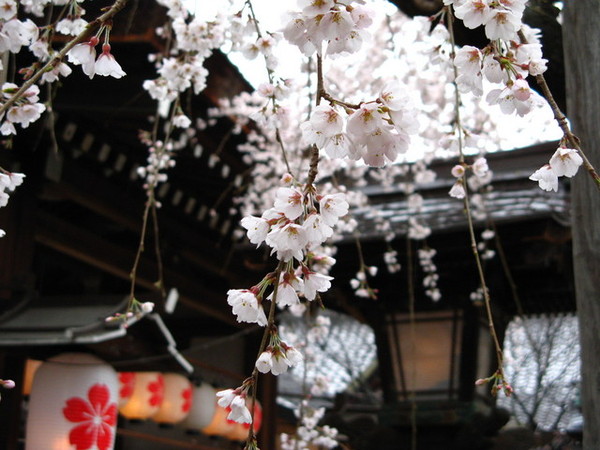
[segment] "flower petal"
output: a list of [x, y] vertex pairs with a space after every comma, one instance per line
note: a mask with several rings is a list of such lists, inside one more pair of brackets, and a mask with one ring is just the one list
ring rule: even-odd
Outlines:
[[63, 409], [63, 414], [68, 421], [73, 422], [79, 422], [88, 421], [95, 415], [93, 410], [91, 408], [89, 403], [78, 397], [74, 397], [67, 400], [66, 405]]
[[70, 444], [75, 445], [77, 450], [86, 450], [91, 449], [94, 445], [97, 432], [96, 427], [92, 422], [87, 422], [77, 426], [72, 429], [69, 434], [69, 440]]
[[110, 392], [107, 386], [103, 384], [94, 384], [90, 389], [88, 393], [88, 397], [96, 416], [100, 416], [108, 404], [110, 397]]
[[98, 450], [110, 450], [113, 439], [113, 431], [111, 425], [110, 427], [107, 423], [103, 423], [98, 426], [96, 443], [97, 443]]

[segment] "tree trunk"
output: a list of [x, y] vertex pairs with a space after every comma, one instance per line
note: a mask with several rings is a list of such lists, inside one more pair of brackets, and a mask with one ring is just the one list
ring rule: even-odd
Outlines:
[[[600, 282], [600, 193], [589, 176], [582, 169], [572, 181], [572, 223], [575, 282], [580, 329], [582, 368], [582, 406], [585, 423], [584, 428], [584, 449], [600, 450], [600, 296], [598, 287]], [[600, 89], [598, 82], [600, 71], [600, 5], [598, 0], [564, 1], [563, 36], [565, 60], [567, 103], [568, 114], [575, 133], [581, 140], [583, 150], [596, 168], [600, 167]]]

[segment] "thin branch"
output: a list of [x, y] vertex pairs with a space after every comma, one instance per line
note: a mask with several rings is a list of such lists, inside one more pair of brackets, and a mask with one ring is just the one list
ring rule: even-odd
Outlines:
[[[495, 348], [497, 363], [498, 364], [497, 373], [502, 379], [504, 378], [503, 365], [503, 355], [502, 350], [495, 327], [491, 307], [491, 302], [480, 256], [478, 251], [469, 199], [469, 193], [465, 173], [461, 178], [465, 194], [463, 201], [465, 213], [467, 220], [472, 252], [475, 260], [481, 287], [483, 294], [488, 326]], [[456, 127], [458, 134], [459, 162], [463, 165], [465, 160], [463, 149], [462, 130], [460, 112], [460, 93], [455, 80], [454, 82]], [[453, 15], [451, 7], [447, 7], [448, 27], [452, 50], [450, 55], [454, 74], [454, 81], [458, 76], [458, 70], [454, 62], [455, 50], [455, 41], [453, 27]]]
[[[568, 145], [572, 148], [577, 150], [582, 158], [584, 166], [594, 181], [598, 190], [600, 190], [600, 177], [580, 146], [580, 141], [578, 137], [573, 134], [570, 128], [566, 117], [560, 109], [551, 92], [543, 74], [535, 75], [536, 82], [540, 87], [545, 98], [550, 106], [556, 121], [563, 132], [563, 139], [567, 141]], [[528, 43], [528, 42], [522, 30], [517, 33], [523, 45]]]
[[66, 55], [72, 48], [80, 42], [89, 37], [96, 28], [108, 21], [125, 6], [128, 0], [116, 0], [114, 4], [103, 14], [88, 24], [85, 29], [70, 41], [46, 63], [43, 67], [39, 69], [9, 98], [5, 102], [0, 108], [0, 117], [18, 100], [23, 96], [25, 92], [43, 76], [43, 74], [53, 69]]

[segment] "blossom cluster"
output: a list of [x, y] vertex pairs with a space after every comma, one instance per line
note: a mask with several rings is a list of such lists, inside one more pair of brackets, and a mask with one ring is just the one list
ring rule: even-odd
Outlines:
[[319, 426], [319, 423], [322, 419], [325, 413], [325, 408], [314, 408], [309, 405], [308, 401], [305, 400], [301, 406], [296, 411], [296, 415], [300, 416], [300, 426], [298, 427], [294, 436], [282, 432], [280, 443], [282, 450], [307, 450], [313, 447], [330, 449], [338, 446], [338, 430], [327, 425]]
[[[479, 157], [470, 166], [463, 163], [455, 165], [451, 170], [452, 175], [458, 180], [453, 185], [449, 192], [449, 196], [460, 199], [465, 198], [466, 192], [464, 183], [465, 183], [467, 169], [470, 169], [475, 177], [476, 177], [475, 181], [471, 183], [473, 187], [477, 187], [478, 183], [481, 184], [485, 183], [487, 181], [487, 177], [491, 174], [487, 161], [484, 157]], [[481, 183], [479, 183], [476, 179], [480, 179], [485, 180]]]
[[[25, 175], [21, 173], [13, 173], [4, 171], [0, 169], [0, 189], [0, 208], [6, 206], [8, 202], [9, 198], [9, 193], [15, 190], [18, 186], [22, 184]], [[0, 228], [0, 237], [5, 236], [5, 231]]]
[[327, 44], [325, 54], [332, 55], [343, 53], [353, 53], [359, 50], [368, 35], [366, 28], [372, 24], [374, 12], [359, 1], [344, 2], [336, 0], [327, 0], [315, 1], [304, 0], [301, 2], [302, 10], [294, 13], [283, 32], [285, 38], [300, 49], [306, 56], [310, 56], [316, 52], [322, 54], [322, 45]]
[[361, 266], [355, 277], [350, 280], [350, 284], [355, 293], [356, 296], [366, 298], [377, 299], [378, 290], [370, 286], [368, 282], [367, 274], [373, 277], [377, 274], [378, 270], [377, 266]]
[[496, 252], [490, 248], [492, 241], [495, 237], [495, 232], [491, 229], [488, 228], [481, 232], [481, 241], [476, 245], [482, 260], [487, 260], [491, 259], [495, 256]]
[[217, 392], [218, 401], [217, 402], [219, 406], [230, 409], [227, 418], [228, 420], [240, 423], [252, 423], [252, 416], [247, 405], [248, 401], [248, 392], [249, 386], [245, 382], [242, 386], [235, 389], [227, 389]]
[[[312, 192], [310, 188], [303, 190], [296, 187], [279, 187], [277, 191], [274, 206], [263, 213], [261, 217], [250, 216], [243, 218], [241, 224], [246, 230], [250, 242], [259, 246], [264, 242], [272, 249], [271, 254], [275, 254], [279, 260], [286, 262], [293, 258], [303, 262], [307, 249], [314, 248], [325, 242], [333, 233], [333, 228], [341, 217], [347, 214], [349, 206], [343, 193], [328, 194], [322, 196]], [[314, 289], [311, 284], [306, 297], [310, 300], [314, 299]], [[309, 271], [302, 274], [306, 279], [314, 275]]]
[[[483, 80], [503, 86], [491, 90], [486, 97], [487, 102], [493, 105], [497, 104], [503, 113], [508, 114], [515, 112], [520, 116], [527, 114], [535, 104], [535, 98], [525, 78], [530, 75], [534, 76], [542, 74], [546, 69], [547, 60], [543, 58], [540, 43], [535, 31], [522, 23], [522, 18], [526, 2], [522, 0], [444, 0], [445, 5], [452, 5], [455, 16], [462, 20], [465, 26], [472, 29], [483, 26], [487, 37], [491, 42], [483, 50], [466, 44], [455, 53], [454, 64], [458, 74], [455, 81], [461, 93], [470, 92], [477, 96], [483, 95]], [[521, 42], [519, 32], [526, 36], [526, 41]]]
[[67, 54], [68, 61], [76, 65], [81, 65], [84, 73], [91, 79], [96, 75], [107, 76], [111, 76], [118, 79], [123, 77], [126, 73], [122, 69], [120, 65], [112, 54], [110, 44], [106, 40], [102, 46], [102, 52], [96, 59], [96, 47], [99, 43], [98, 37], [93, 36], [89, 41], [75, 45]]
[[122, 323], [124, 328], [128, 328], [128, 320], [135, 318], [139, 319], [148, 314], [152, 313], [154, 309], [155, 305], [153, 302], [142, 302], [134, 298], [131, 300], [126, 312], [122, 313], [118, 312], [112, 315], [105, 318], [105, 322], [110, 323]]
[[[26, 46], [35, 57], [33, 63], [27, 67], [17, 68], [17, 72], [25, 79], [31, 78], [34, 74], [38, 75], [40, 84], [56, 82], [59, 78], [69, 76], [72, 70], [67, 63], [57, 58], [50, 67], [44, 67], [56, 54], [51, 44], [56, 33], [75, 37], [84, 30], [88, 23], [81, 17], [86, 11], [79, 5], [80, 1], [52, 0], [31, 0], [19, 2], [12, 0], [4, 0], [0, 9], [0, 53], [8, 52], [18, 53]], [[91, 78], [95, 75], [111, 76], [118, 78], [126, 75], [111, 53], [108, 38], [110, 26], [103, 24], [98, 33], [87, 42], [75, 45], [67, 54], [67, 58], [70, 63], [82, 66], [84, 73]], [[14, 102], [9, 108], [2, 120], [0, 131], [5, 136], [16, 134], [15, 124], [19, 124], [24, 128], [40, 118], [47, 107], [39, 101], [39, 87], [34, 84], [16, 97], [12, 98], [19, 90], [19, 85], [11, 83], [4, 83], [0, 105], [9, 100]], [[23, 19], [19, 18], [21, 8], [24, 13], [42, 17], [47, 7], [52, 9], [55, 5], [63, 7], [56, 20], [40, 27], [29, 18]], [[101, 53], [97, 59], [95, 47], [99, 42], [98, 36], [104, 32], [106, 36]], [[0, 60], [0, 71], [5, 70]]]
[[322, 149], [332, 158], [342, 158], [347, 157], [353, 160], [362, 160], [370, 166], [383, 167], [386, 163], [396, 161], [398, 154], [407, 152], [410, 142], [410, 135], [418, 132], [418, 127], [410, 100], [398, 83], [387, 84], [380, 92], [376, 101], [360, 103], [354, 110], [347, 107], [339, 107], [334, 104], [321, 104], [314, 109], [309, 120], [301, 125], [304, 140], [309, 145], [315, 144]]
[[[165, 183], [168, 179], [166, 170], [175, 166], [174, 151], [174, 146], [172, 142], [168, 141], [166, 143], [160, 140], [153, 141], [148, 135], [143, 134], [141, 138], [142, 142], [148, 146], [147, 166], [141, 166], [137, 168], [137, 173], [140, 177], [145, 179], [144, 187], [149, 195], [153, 192], [157, 185], [161, 183]], [[161, 206], [159, 202], [154, 199], [154, 202], [157, 207]]]
[[[190, 15], [181, 0], [161, 0], [158, 2], [167, 8], [167, 15], [171, 19], [169, 25], [157, 30], [157, 34], [165, 39], [171, 45], [164, 54], [151, 55], [157, 70], [158, 78], [144, 81], [143, 87], [153, 99], [166, 104], [170, 104], [182, 93], [191, 88], [196, 95], [205, 89], [208, 72], [204, 67], [204, 62], [211, 54], [213, 50], [219, 48], [225, 40], [226, 19], [224, 15], [217, 16], [214, 20], [206, 21]], [[186, 120], [180, 115], [180, 119], [189, 126]]]
[[[8, 110], [5, 115], [0, 116], [0, 121], [2, 121], [0, 128], [1, 135], [11, 135], [16, 134], [15, 124], [21, 125], [21, 127], [26, 128], [32, 123], [39, 119], [41, 115], [46, 109], [45, 105], [39, 102], [39, 86], [33, 85], [26, 90], [24, 94], [13, 103]], [[12, 83], [4, 83], [2, 86], [2, 100], [8, 100], [17, 92], [18, 86]]]
[[516, 40], [518, 31], [520, 30], [523, 13], [525, 9], [526, 0], [444, 0], [444, 5], [453, 5], [456, 17], [462, 20], [466, 27], [472, 29], [476, 28], [480, 26], [484, 26], [486, 35], [489, 40]]
[[290, 367], [294, 366], [303, 360], [302, 354], [294, 347], [281, 340], [276, 329], [274, 327], [269, 331], [270, 335], [270, 342], [266, 349], [260, 355], [255, 364], [259, 372], [264, 373], [270, 372], [274, 375], [279, 375], [285, 372]]
[[418, 259], [420, 266], [423, 271], [423, 285], [425, 289], [425, 293], [432, 301], [436, 302], [441, 299], [441, 293], [437, 285], [439, 278], [437, 271], [437, 267], [433, 261], [433, 259], [437, 252], [435, 249], [429, 248], [423, 248], [418, 250]]
[[[300, 296], [309, 301], [315, 300], [318, 294], [330, 289], [332, 277], [314, 270], [315, 266], [331, 263], [334, 259], [318, 253], [323, 243], [333, 234], [333, 228], [341, 217], [348, 213], [348, 206], [343, 193], [318, 195], [314, 187], [304, 187], [290, 186], [278, 188], [273, 207], [264, 212], [260, 217], [252, 216], [244, 217], [241, 222], [247, 233], [250, 242], [259, 246], [265, 242], [280, 261], [286, 263], [278, 278], [275, 274], [269, 274], [258, 284], [248, 289], [233, 289], [228, 291], [228, 302], [239, 322], [256, 323], [265, 327], [267, 321], [262, 304], [268, 288], [273, 287], [273, 291], [266, 298], [276, 303], [281, 308], [301, 309]], [[286, 177], [286, 181], [292, 181], [291, 177]]]
[[584, 161], [577, 150], [561, 146], [555, 152], [547, 164], [543, 166], [532, 174], [529, 178], [534, 181], [538, 181], [539, 187], [546, 191], [558, 191], [558, 177], [562, 176], [569, 177], [573, 177], [577, 172], [579, 167]]

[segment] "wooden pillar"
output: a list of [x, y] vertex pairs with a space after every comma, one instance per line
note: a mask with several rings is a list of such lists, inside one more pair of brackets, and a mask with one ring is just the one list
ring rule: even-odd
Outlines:
[[[582, 357], [582, 406], [585, 423], [583, 439], [584, 449], [595, 450], [600, 448], [600, 352], [600, 288], [600, 192], [581, 166], [580, 171], [572, 180], [572, 221], [574, 268], [577, 306], [579, 319]], [[568, 115], [575, 133], [581, 140], [581, 147], [597, 170], [600, 166], [600, 87], [598, 83], [600, 68], [600, 7], [597, 0], [564, 1], [563, 36], [565, 59], [567, 105]]]
[[19, 437], [24, 434], [24, 428], [22, 428], [22, 403], [23, 397], [21, 384], [23, 379], [25, 360], [22, 356], [2, 352], [0, 355], [0, 377], [3, 379], [10, 379], [16, 382], [16, 387], [10, 390], [0, 389], [0, 394], [2, 398], [0, 402], [0, 440], [0, 447], [4, 450], [17, 450]]

